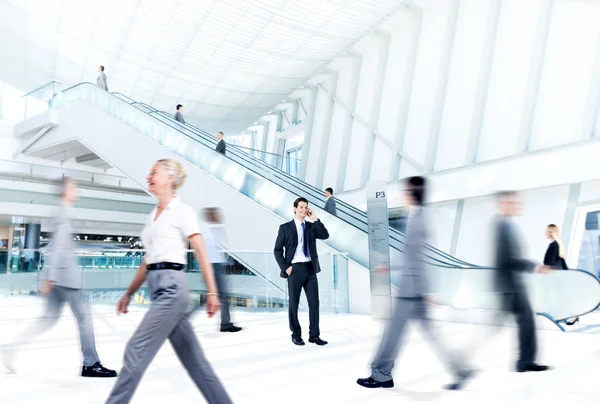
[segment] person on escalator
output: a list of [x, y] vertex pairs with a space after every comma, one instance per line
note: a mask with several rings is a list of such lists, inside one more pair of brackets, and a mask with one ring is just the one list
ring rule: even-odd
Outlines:
[[107, 77], [103, 70], [105, 70], [104, 66], [99, 66], [98, 70], [97, 85], [100, 88], [106, 91], [109, 91], [107, 83]]
[[[544, 265], [557, 269], [568, 270], [568, 267], [564, 258], [565, 257], [565, 253], [558, 226], [554, 224], [549, 224], [546, 229], [545, 235], [551, 242], [548, 247], [544, 259]], [[578, 316], [576, 318], [567, 320], [566, 325], [573, 325], [580, 320]]]
[[185, 124], [185, 120], [182, 113], [183, 113], [183, 106], [180, 104], [179, 103], [176, 107], [177, 112], [176, 113], [174, 116], [174, 119], [183, 124]]

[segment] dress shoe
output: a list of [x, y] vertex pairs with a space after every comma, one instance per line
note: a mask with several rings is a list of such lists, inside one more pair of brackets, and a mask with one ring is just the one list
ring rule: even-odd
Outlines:
[[328, 342], [323, 340], [319, 337], [317, 337], [311, 338], [313, 337], [309, 338], [309, 343], [314, 343], [320, 346], [323, 346], [328, 344]]
[[108, 369], [102, 366], [100, 362], [96, 362], [93, 366], [83, 366], [82, 373], [81, 375], [84, 377], [105, 377], [103, 378], [115, 377], [117, 376], [117, 372], [113, 370]]
[[220, 332], [238, 332], [242, 330], [242, 328], [231, 324], [232, 325], [221, 326], [220, 328]]
[[380, 382], [375, 380], [371, 377], [367, 377], [369, 378], [362, 378], [357, 380], [357, 384], [367, 388], [393, 388], [394, 384], [393, 379], [384, 382]]
[[301, 346], [305, 345], [305, 343], [301, 337], [298, 337], [292, 336], [292, 342], [296, 345]]
[[549, 366], [535, 364], [531, 363], [532, 364], [517, 364], [517, 372], [536, 372], [545, 371], [550, 369]]
[[463, 388], [467, 381], [468, 381], [474, 377], [476, 372], [473, 370], [467, 370], [460, 372], [457, 376], [455, 381], [451, 383], [444, 386], [444, 389], [453, 391], [456, 390], [460, 390]]

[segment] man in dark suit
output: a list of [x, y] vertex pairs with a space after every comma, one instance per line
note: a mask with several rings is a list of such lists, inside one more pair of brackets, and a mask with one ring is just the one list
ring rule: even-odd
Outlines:
[[549, 273], [552, 268], [545, 266], [538, 266], [535, 262], [523, 259], [521, 253], [518, 228], [513, 219], [521, 213], [521, 202], [518, 194], [513, 191], [498, 192], [498, 207], [500, 215], [497, 220], [495, 231], [496, 240], [495, 251], [495, 279], [496, 291], [499, 295], [504, 313], [514, 315], [518, 326], [519, 344], [519, 358], [516, 365], [517, 372], [536, 371], [546, 371], [549, 367], [534, 363], [537, 351], [536, 333], [534, 315], [522, 277], [523, 273], [536, 271], [542, 273]]
[[[281, 271], [280, 276], [288, 279], [289, 303], [289, 320], [292, 342], [297, 345], [306, 345], [301, 337], [301, 328], [298, 318], [298, 306], [302, 289], [304, 289], [308, 302], [310, 323], [309, 342], [324, 346], [328, 343], [320, 338], [319, 321], [319, 295], [317, 275], [320, 269], [316, 244], [317, 239], [325, 240], [330, 237], [328, 232], [313, 210], [309, 209], [308, 202], [305, 198], [300, 197], [294, 201], [295, 219], [280, 226], [274, 249], [274, 254]], [[308, 222], [304, 219], [308, 216], [312, 222]]]
[[434, 331], [432, 324], [428, 316], [428, 302], [431, 291], [428, 286], [427, 269], [423, 260], [423, 253], [429, 233], [424, 206], [426, 191], [426, 182], [424, 177], [410, 177], [407, 182], [404, 192], [409, 211], [406, 235], [406, 249], [398, 296], [395, 302], [391, 318], [386, 326], [382, 341], [371, 365], [372, 371], [370, 377], [358, 379], [356, 383], [367, 388], [389, 388], [394, 387], [392, 372], [396, 358], [401, 348], [401, 343], [409, 320], [416, 320], [426, 333], [441, 358], [455, 378], [454, 382], [446, 386], [445, 389], [456, 390], [461, 389], [466, 381], [472, 377], [473, 371], [467, 369], [465, 365], [446, 349]]
[[185, 124], [185, 120], [182, 113], [183, 113], [183, 106], [180, 104], [179, 103], [176, 107], [177, 112], [176, 113], [174, 117], [177, 121], [183, 124]]
[[217, 152], [223, 154], [221, 155], [226, 155], [226, 144], [224, 140], [223, 141], [223, 136], [224, 136], [223, 132], [217, 132], [217, 133], [216, 137], [218, 141], [217, 145], [215, 149]]
[[325, 193], [326, 199], [327, 197], [326, 203], [324, 209], [327, 212], [333, 215], [336, 215], [336, 202], [333, 196], [333, 189], [329, 187], [330, 188], [326, 188]]

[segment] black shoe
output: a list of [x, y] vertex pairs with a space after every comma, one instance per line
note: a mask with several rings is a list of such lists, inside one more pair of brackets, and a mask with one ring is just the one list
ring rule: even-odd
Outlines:
[[565, 323], [570, 326], [575, 324], [575, 323], [579, 322], [579, 318], [578, 316], [575, 320], [571, 321], [566, 321]]
[[545, 371], [550, 369], [549, 366], [542, 365], [538, 365], [533, 363], [531, 364], [525, 364], [527, 365], [521, 364], [517, 364], [517, 372], [538, 372]]
[[393, 388], [394, 384], [393, 379], [384, 382], [380, 382], [375, 380], [371, 377], [367, 377], [369, 378], [362, 378], [357, 380], [357, 384], [367, 388]]
[[238, 332], [242, 330], [242, 328], [231, 324], [232, 325], [221, 326], [220, 328], [220, 332]]
[[296, 345], [301, 346], [305, 345], [305, 343], [301, 337], [297, 337], [293, 336], [291, 338], [293, 343]]
[[476, 372], [473, 370], [465, 370], [467, 371], [460, 372], [457, 376], [456, 380], [452, 383], [448, 384], [444, 386], [444, 389], [453, 391], [456, 390], [460, 390], [463, 388], [467, 381], [468, 381], [474, 377]]
[[86, 377], [117, 377], [117, 372], [113, 370], [108, 369], [102, 366], [100, 362], [98, 362], [93, 365], [88, 367], [84, 366], [83, 367], [81, 376]]
[[320, 346], [323, 346], [328, 344], [328, 342], [323, 340], [319, 337], [310, 337], [309, 339], [309, 343], [314, 343]]

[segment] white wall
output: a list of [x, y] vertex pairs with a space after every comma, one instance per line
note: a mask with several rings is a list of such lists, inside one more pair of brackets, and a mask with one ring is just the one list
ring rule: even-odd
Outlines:
[[[600, 2], [591, 0], [424, 0], [415, 2], [419, 8], [402, 9], [381, 24], [376, 33], [369, 33], [354, 46], [353, 51], [362, 57], [355, 107], [348, 97], [352, 94], [353, 57], [346, 55], [330, 64], [331, 78], [322, 73], [316, 78], [328, 91], [319, 87], [310, 142], [304, 148], [310, 148], [305, 180], [314, 185], [331, 186], [342, 183], [341, 192], [365, 187], [365, 181], [384, 179], [391, 180], [425, 172], [427, 166], [434, 172], [514, 155], [523, 151], [532, 151], [578, 141], [600, 130], [598, 104], [600, 88]], [[382, 93], [378, 99], [376, 85], [382, 53], [386, 51], [382, 38], [388, 35], [389, 40]], [[348, 113], [351, 117], [350, 145], [347, 155], [341, 155]], [[323, 132], [331, 124], [329, 143], [323, 148]], [[380, 100], [382, 105], [374, 121], [371, 115]], [[346, 172], [339, 170], [340, 162], [347, 159]], [[320, 179], [317, 170], [320, 162], [325, 168]], [[331, 115], [329, 105], [335, 92], [335, 100]], [[398, 162], [397, 146], [403, 156]], [[364, 177], [367, 164], [371, 168]]]

